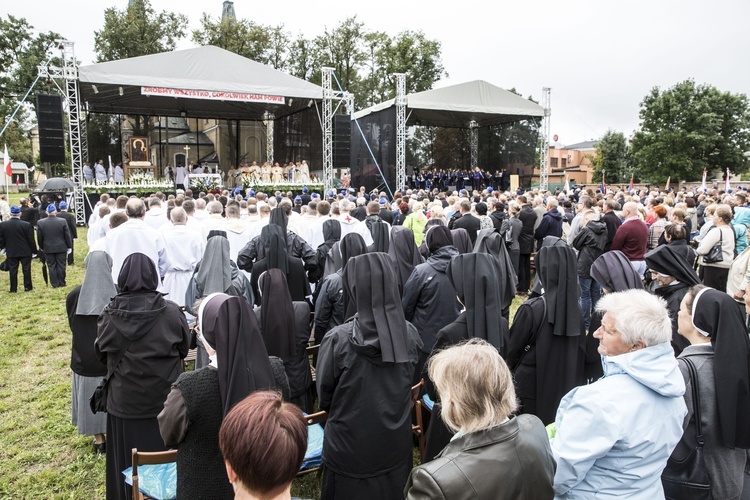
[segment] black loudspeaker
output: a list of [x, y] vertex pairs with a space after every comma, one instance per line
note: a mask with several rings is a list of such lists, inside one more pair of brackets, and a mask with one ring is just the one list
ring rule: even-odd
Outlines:
[[40, 156], [41, 162], [60, 163], [65, 163], [66, 159], [65, 152], [65, 142], [62, 100], [61, 96], [56, 94], [49, 95], [41, 94], [37, 94], [36, 98], [37, 107], [36, 105], [39, 134]]
[[334, 115], [333, 130], [333, 169], [346, 169], [350, 168], [351, 132], [352, 122], [349, 115]]

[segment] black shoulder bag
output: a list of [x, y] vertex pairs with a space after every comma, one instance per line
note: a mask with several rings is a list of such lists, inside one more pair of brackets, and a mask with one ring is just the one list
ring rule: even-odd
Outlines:
[[719, 242], [717, 242], [703, 258], [703, 263], [708, 264], [719, 263], [723, 261], [723, 252], [722, 248], [723, 244], [723, 233], [719, 227], [720, 238]]
[[526, 355], [531, 349], [535, 345], [535, 341], [538, 334], [544, 324], [547, 320], [546, 316], [547, 312], [546, 297], [542, 296], [541, 297], [544, 307], [544, 312], [542, 316], [542, 319], [538, 327], [533, 331], [532, 335], [529, 339], [527, 344], [524, 348], [514, 366], [512, 370], [514, 373], [521, 365], [522, 361]]
[[95, 414], [99, 412], [107, 412], [107, 408], [108, 386], [109, 382], [121, 360], [124, 356], [130, 346], [131, 342], [129, 341], [119, 353], [111, 371], [109, 371], [106, 377], [102, 379], [90, 398], [89, 402], [91, 411]]
[[703, 452], [704, 440], [701, 427], [701, 418], [698, 375], [694, 365], [689, 358], [682, 358], [687, 364], [692, 387], [693, 405], [693, 416], [695, 424], [696, 446], [681, 460], [674, 459], [674, 454], [669, 458], [661, 478], [666, 500], [681, 500], [685, 499], [698, 500], [708, 500], [712, 498], [710, 490], [710, 482], [704, 462]]

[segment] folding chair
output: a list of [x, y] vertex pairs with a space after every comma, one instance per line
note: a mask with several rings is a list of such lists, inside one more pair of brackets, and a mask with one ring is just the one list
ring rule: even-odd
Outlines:
[[[316, 413], [304, 416], [306, 424], [308, 425], [308, 448], [306, 452], [305, 459], [300, 470], [297, 475], [299, 477], [314, 472], [320, 473], [321, 468], [322, 444], [322, 428], [319, 424], [325, 422], [329, 414], [323, 410]], [[310, 467], [305, 465], [310, 462], [314, 463]], [[320, 448], [318, 451], [318, 444]]]
[[425, 430], [423, 425], [423, 421], [420, 403], [421, 394], [424, 384], [423, 378], [420, 382], [411, 388], [411, 408], [413, 417], [412, 420], [412, 433], [418, 440], [418, 447], [420, 454], [420, 460], [423, 460], [425, 445]]
[[139, 487], [138, 466], [143, 465], [165, 464], [166, 463], [176, 462], [177, 454], [177, 450], [172, 450], [160, 452], [138, 452], [137, 448], [132, 448], [132, 500], [141, 500], [145, 498], [151, 498], [145, 496], [140, 492]]

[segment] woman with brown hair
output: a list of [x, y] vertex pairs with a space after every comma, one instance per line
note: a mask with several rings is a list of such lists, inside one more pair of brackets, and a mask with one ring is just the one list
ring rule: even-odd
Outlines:
[[291, 484], [297, 473], [304, 458], [307, 445], [307, 429], [301, 410], [294, 405], [283, 402], [281, 395], [271, 391], [260, 391], [252, 394], [235, 406], [225, 418], [219, 433], [219, 445], [224, 458], [227, 475], [235, 493], [235, 500], [263, 499], [282, 500], [291, 500]]

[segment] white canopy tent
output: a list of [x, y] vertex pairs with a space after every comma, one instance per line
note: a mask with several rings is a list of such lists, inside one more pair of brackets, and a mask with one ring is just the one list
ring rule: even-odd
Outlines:
[[279, 118], [307, 108], [323, 99], [323, 88], [270, 67], [214, 46], [204, 46], [196, 48], [132, 58], [78, 67], [78, 76], [82, 100], [88, 103], [88, 112], [102, 113], [162, 116], [187, 116], [201, 118], [217, 118], [235, 120], [264, 120], [267, 113]]
[[[523, 97], [481, 80], [464, 83], [406, 95], [407, 126], [417, 125], [453, 128], [469, 128], [472, 121], [477, 123], [479, 127], [494, 125], [545, 116], [543, 107]], [[356, 119], [396, 106], [396, 100], [392, 99], [353, 114]]]

